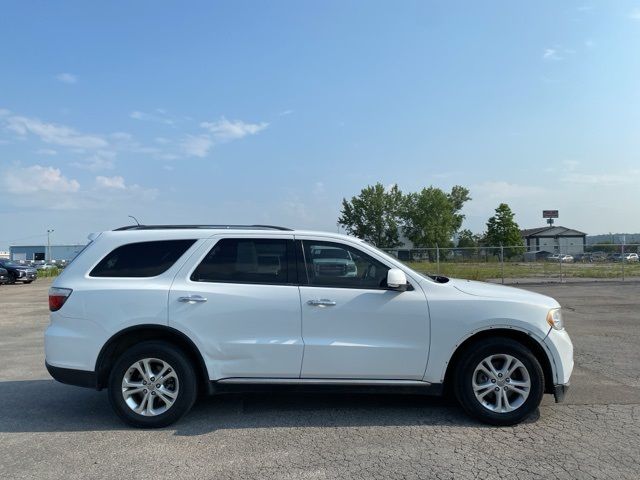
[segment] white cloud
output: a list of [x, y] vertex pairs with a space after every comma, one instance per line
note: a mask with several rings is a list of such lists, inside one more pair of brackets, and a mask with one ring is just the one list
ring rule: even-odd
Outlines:
[[80, 188], [79, 182], [74, 179], [70, 179], [64, 176], [59, 169], [49, 166], [34, 165], [30, 167], [19, 167], [7, 170], [3, 176], [5, 187], [9, 193], [21, 195], [26, 195], [40, 192], [63, 193], [77, 192]]
[[475, 186], [471, 188], [471, 192], [472, 196], [483, 197], [508, 200], [509, 199], [540, 196], [544, 195], [545, 189], [541, 187], [516, 184], [503, 181], [488, 181]]
[[182, 143], [182, 148], [185, 154], [189, 156], [202, 157], [206, 156], [213, 145], [213, 141], [206, 135], [187, 135], [187, 136]]
[[563, 181], [567, 183], [586, 185], [596, 185], [601, 187], [608, 186], [606, 187], [637, 184], [640, 180], [640, 170], [628, 170], [623, 173], [571, 173], [563, 177]]
[[282, 111], [277, 115], [280, 116], [286, 116], [291, 114], [294, 113], [294, 110], [288, 109], [283, 111]]
[[67, 126], [43, 122], [37, 119], [21, 116], [8, 116], [5, 121], [5, 126], [8, 130], [17, 134], [22, 137], [32, 134], [40, 138], [43, 142], [58, 145], [83, 149], [94, 149], [107, 147], [108, 143], [105, 139], [97, 135], [83, 134]]
[[96, 185], [98, 188], [115, 189], [126, 189], [124, 178], [121, 176], [106, 177], [104, 176], [97, 176], [95, 180], [96, 180]]
[[127, 184], [122, 176], [114, 176], [110, 177], [102, 176], [97, 176], [95, 180], [95, 191], [88, 193], [88, 198], [95, 202], [101, 203], [105, 201], [115, 202], [120, 201], [150, 201], [155, 199], [158, 195], [158, 190], [151, 188], [144, 188], [137, 184]]
[[100, 150], [83, 160], [70, 163], [71, 166], [94, 172], [102, 170], [109, 170], [114, 168], [114, 161], [116, 157], [115, 152], [103, 150]]
[[57, 155], [57, 151], [52, 149], [37, 149], [35, 153], [39, 155], [53, 156]]
[[633, 20], [640, 21], [640, 7], [637, 7], [632, 10], [629, 15], [629, 18]]
[[230, 121], [223, 117], [219, 121], [213, 122], [203, 122], [199, 125], [213, 134], [216, 139], [223, 141], [237, 140], [249, 135], [254, 135], [267, 128], [269, 124], [265, 122], [257, 123], [247, 123], [239, 120]]
[[153, 188], [144, 188], [136, 184], [127, 184], [122, 176], [96, 176], [95, 183], [84, 189], [77, 180], [67, 177], [58, 169], [51, 166], [34, 165], [30, 167], [13, 166], [5, 169], [0, 175], [0, 201], [23, 207], [33, 208], [37, 211], [46, 210], [90, 210], [103, 211], [108, 208], [122, 208], [132, 205], [155, 200], [158, 195], [158, 190]]
[[557, 61], [562, 60], [563, 56], [562, 58], [558, 53], [557, 49], [553, 48], [546, 48], [542, 56], [543, 59], [549, 61]]
[[153, 122], [157, 123], [161, 123], [167, 125], [174, 125], [175, 121], [173, 118], [169, 117], [166, 111], [162, 109], [156, 109], [155, 113], [150, 113], [139, 111], [132, 111], [129, 115], [129, 117], [136, 120]]
[[56, 80], [57, 80], [62, 83], [69, 84], [73, 84], [77, 83], [78, 79], [79, 78], [75, 75], [70, 73], [60, 73], [55, 76]]

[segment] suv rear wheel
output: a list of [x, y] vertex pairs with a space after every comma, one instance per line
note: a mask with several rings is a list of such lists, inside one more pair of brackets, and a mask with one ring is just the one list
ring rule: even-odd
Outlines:
[[150, 341], [141, 343], [125, 351], [116, 361], [111, 371], [108, 387], [110, 403], [118, 415], [131, 426], [146, 428], [158, 428], [167, 426], [179, 419], [190, 410], [197, 396], [196, 376], [192, 364], [183, 352], [169, 343], [157, 341]]
[[513, 425], [525, 419], [540, 405], [544, 391], [544, 375], [540, 364], [530, 350], [520, 343], [508, 338], [497, 338], [474, 344], [457, 365], [454, 388], [457, 399], [466, 412], [483, 422], [495, 425]]

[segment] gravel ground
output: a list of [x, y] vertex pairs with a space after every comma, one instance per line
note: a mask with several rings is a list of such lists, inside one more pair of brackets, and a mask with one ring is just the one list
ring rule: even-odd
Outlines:
[[90, 478], [253, 478], [267, 479], [342, 478], [382, 479], [427, 478], [567, 478], [640, 478], [640, 283], [602, 283], [531, 286], [526, 288], [556, 297], [564, 306], [568, 328], [575, 345], [576, 368], [565, 404], [554, 404], [548, 395], [536, 415], [524, 424], [507, 428], [489, 427], [468, 419], [458, 407], [442, 399], [407, 396], [363, 395], [240, 395], [203, 399], [179, 424], [163, 430], [143, 431], [126, 428], [111, 411], [105, 393], [63, 385], [51, 380], [43, 366], [43, 331], [47, 322], [46, 291], [50, 282], [42, 279], [31, 285], [0, 286], [0, 479], [45, 478], [85, 479]]

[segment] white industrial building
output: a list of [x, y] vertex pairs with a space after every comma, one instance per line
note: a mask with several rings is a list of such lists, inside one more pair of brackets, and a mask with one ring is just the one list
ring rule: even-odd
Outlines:
[[559, 253], [573, 255], [584, 253], [586, 244], [586, 233], [560, 226], [549, 226], [537, 228], [521, 230], [521, 235], [528, 252], [537, 253]]

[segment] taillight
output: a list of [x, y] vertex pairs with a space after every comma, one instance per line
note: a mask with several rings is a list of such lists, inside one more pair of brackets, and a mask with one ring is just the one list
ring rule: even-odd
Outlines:
[[53, 312], [57, 311], [61, 308], [72, 293], [72, 289], [64, 288], [51, 287], [49, 290], [49, 309]]

